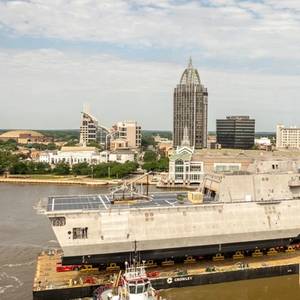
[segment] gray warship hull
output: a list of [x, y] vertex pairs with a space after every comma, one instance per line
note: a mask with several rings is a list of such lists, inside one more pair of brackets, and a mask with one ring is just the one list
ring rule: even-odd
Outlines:
[[279, 174], [269, 175], [262, 174], [258, 175], [228, 176], [212, 176], [205, 179], [200, 189], [205, 201], [200, 203], [194, 203], [188, 200], [178, 202], [176, 194], [164, 193], [150, 195], [149, 199], [128, 204], [115, 204], [109, 195], [102, 195], [55, 197], [49, 197], [45, 212], [49, 218], [57, 238], [64, 252], [63, 264], [75, 264], [84, 263], [105, 264], [109, 262], [123, 262], [128, 259], [133, 252], [138, 252], [141, 258], [147, 260], [162, 260], [166, 258], [175, 259], [186, 256], [202, 256], [214, 254], [218, 252], [224, 253], [239, 250], [250, 251], [256, 248], [265, 249], [273, 247], [287, 246], [299, 239], [300, 229], [300, 180], [299, 175], [291, 174]]

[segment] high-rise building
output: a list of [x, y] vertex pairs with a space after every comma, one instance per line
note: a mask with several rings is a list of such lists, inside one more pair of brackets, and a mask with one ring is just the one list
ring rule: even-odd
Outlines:
[[87, 145], [92, 142], [95, 142], [100, 144], [101, 145], [105, 146], [107, 141], [107, 135], [109, 134], [109, 130], [104, 126], [100, 125], [97, 119], [88, 112], [88, 108], [84, 108], [84, 110], [81, 114], [80, 136], [80, 144], [83, 145]]
[[119, 139], [126, 140], [128, 144], [128, 148], [136, 149], [141, 147], [141, 126], [138, 125], [136, 121], [124, 121], [122, 122], [118, 122], [113, 126], [113, 130], [117, 133], [114, 137]]
[[217, 143], [221, 144], [222, 148], [250, 149], [254, 146], [255, 136], [255, 120], [250, 118], [249, 116], [229, 116], [224, 119], [219, 119], [216, 121], [217, 137]]
[[279, 148], [296, 148], [300, 149], [300, 128], [295, 126], [294, 127], [290, 127], [288, 128], [283, 125], [277, 125], [276, 136], [276, 147]]
[[206, 88], [201, 83], [198, 71], [193, 67], [191, 57], [188, 66], [182, 74], [180, 82], [174, 90], [173, 117], [173, 146], [174, 148], [181, 145], [184, 133], [184, 129], [187, 128], [191, 145], [197, 149], [206, 148], [207, 146], [207, 105], [208, 93]]
[[80, 144], [83, 145], [87, 145], [91, 142], [97, 142], [98, 132], [98, 120], [90, 114], [89, 113], [84, 111], [85, 112], [82, 112], [81, 120], [80, 133]]

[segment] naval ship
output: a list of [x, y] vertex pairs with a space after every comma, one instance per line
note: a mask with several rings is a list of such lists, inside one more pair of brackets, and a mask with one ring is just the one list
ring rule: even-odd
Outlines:
[[77, 196], [57, 196], [48, 198], [43, 208], [43, 212], [49, 219], [57, 239], [63, 251], [63, 264], [105, 264], [109, 262], [121, 263], [129, 260], [133, 252], [138, 253], [141, 260], [151, 260], [160, 261], [170, 259], [174, 260], [189, 256], [199, 256], [238, 251], [250, 251], [257, 248], [261, 249], [282, 246], [287, 246], [298, 241], [300, 232], [300, 174], [290, 174], [206, 175], [197, 191], [186, 193], [151, 193], [147, 196], [132, 192], [120, 191], [107, 194]]

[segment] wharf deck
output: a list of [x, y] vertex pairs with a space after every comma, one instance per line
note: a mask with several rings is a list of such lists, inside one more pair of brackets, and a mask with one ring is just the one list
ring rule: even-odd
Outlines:
[[[299, 250], [293, 253], [279, 253], [275, 256], [251, 257], [246, 257], [240, 260], [227, 259], [217, 262], [200, 260], [193, 264], [177, 264], [167, 267], [160, 266], [148, 269], [151, 275], [156, 274], [151, 279], [153, 285], [156, 289], [160, 289], [215, 283], [238, 280], [276, 276], [294, 274], [299, 274], [300, 254]], [[50, 299], [69, 299], [76, 298], [91, 297], [93, 292], [97, 287], [106, 285], [112, 283], [114, 272], [101, 271], [95, 270], [56, 272], [57, 264], [61, 262], [61, 252], [57, 251], [53, 251], [48, 253], [44, 252], [38, 257], [36, 272], [33, 285], [33, 299], [39, 300]]]

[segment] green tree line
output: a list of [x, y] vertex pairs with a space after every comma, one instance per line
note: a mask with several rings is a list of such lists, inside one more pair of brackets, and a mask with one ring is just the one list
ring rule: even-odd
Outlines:
[[64, 162], [58, 163], [52, 169], [49, 164], [41, 162], [36, 162], [24, 160], [19, 156], [15, 155], [8, 151], [0, 151], [0, 174], [3, 175], [7, 170], [10, 174], [21, 175], [42, 174], [65, 175], [73, 175], [75, 176], [84, 175], [96, 178], [103, 178], [107, 177], [116, 178], [121, 178], [133, 172], [138, 168], [138, 164], [134, 162], [128, 162], [121, 164], [116, 162], [102, 163], [95, 165], [90, 165], [87, 163], [82, 163], [74, 164], [72, 167], [68, 164]]
[[156, 171], [161, 172], [168, 171], [169, 165], [169, 161], [168, 157], [165, 157], [163, 156], [159, 158], [156, 152], [150, 150], [146, 150], [144, 154], [143, 159], [144, 160], [143, 169], [147, 171], [147, 172], [152, 171]]

